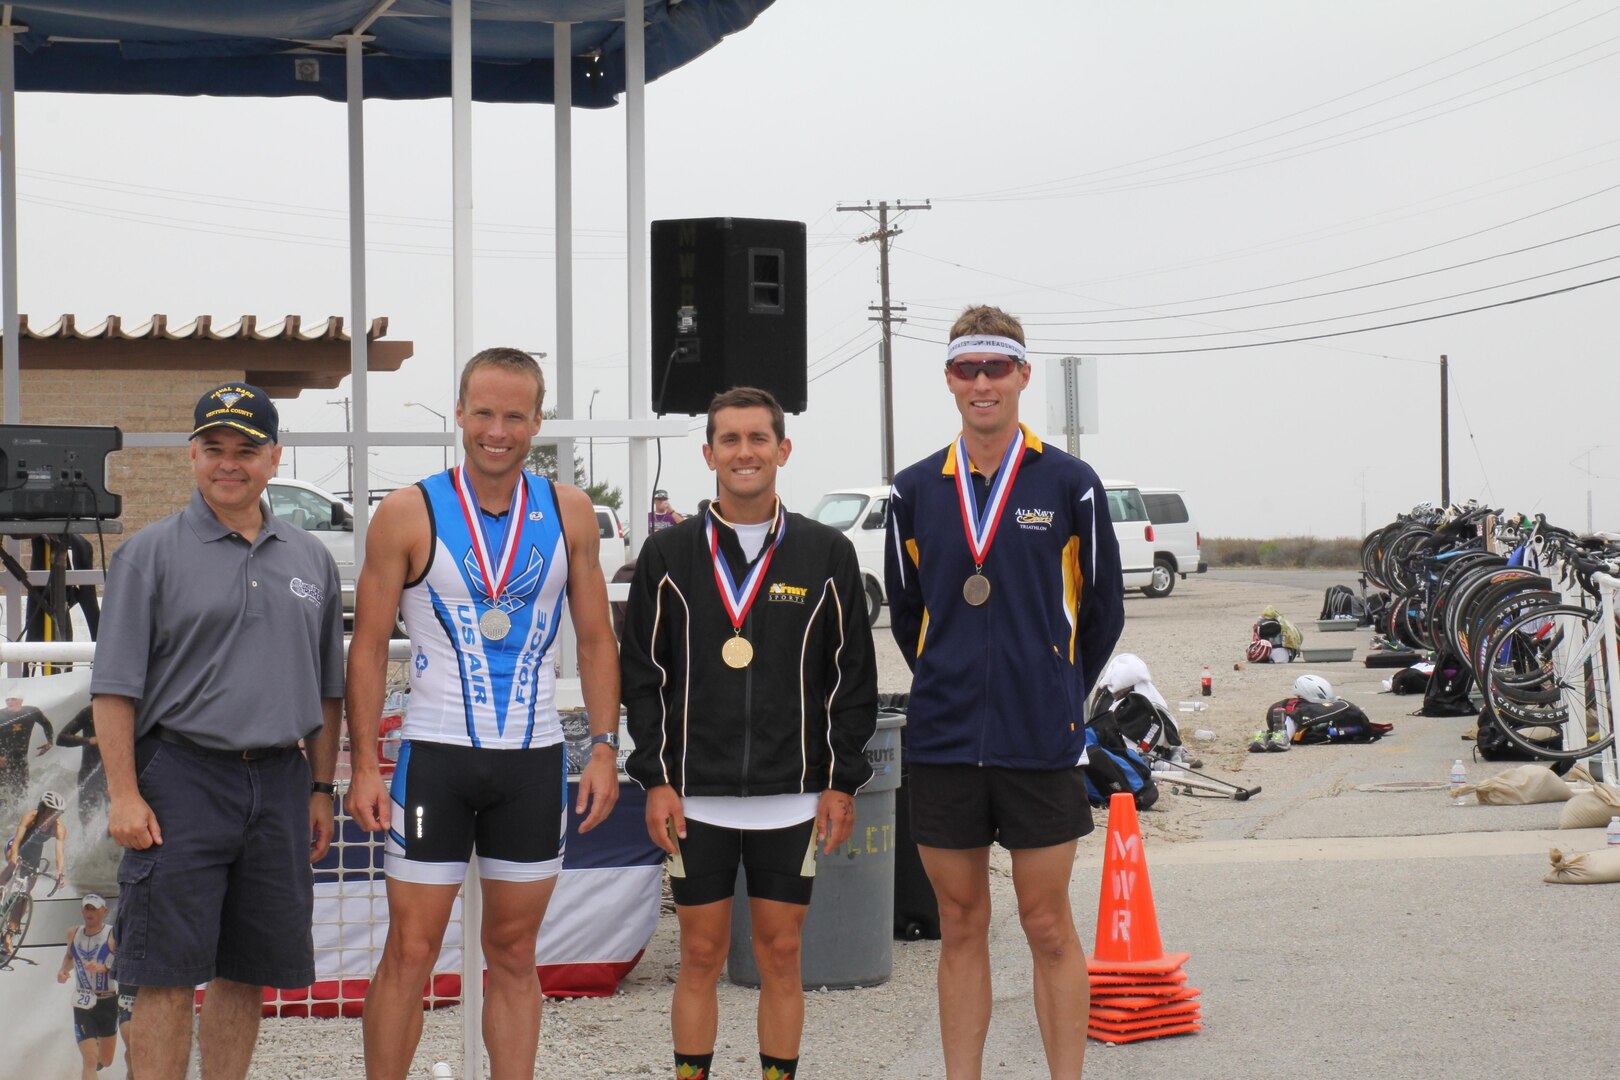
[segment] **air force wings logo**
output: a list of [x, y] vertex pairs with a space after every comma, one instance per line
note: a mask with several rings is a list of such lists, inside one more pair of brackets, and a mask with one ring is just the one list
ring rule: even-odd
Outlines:
[[[498, 600], [499, 607], [508, 612], [517, 610], [526, 606], [524, 598], [532, 594], [536, 589], [545, 569], [546, 561], [535, 546], [531, 545], [526, 565], [523, 570], [515, 572], [509, 577], [505, 590]], [[488, 592], [488, 586], [483, 579], [476, 552], [469, 548], [463, 559], [463, 570], [476, 589], [485, 596]]]

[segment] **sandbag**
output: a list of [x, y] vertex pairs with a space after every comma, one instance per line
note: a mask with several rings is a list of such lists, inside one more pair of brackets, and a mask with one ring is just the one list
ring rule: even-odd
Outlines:
[[1545, 766], [1531, 764], [1511, 768], [1478, 783], [1461, 786], [1454, 795], [1460, 798], [1473, 793], [1481, 805], [1519, 805], [1565, 801], [1571, 800], [1572, 793], [1568, 784]]
[[1570, 771], [1570, 777], [1591, 784], [1593, 790], [1574, 795], [1561, 809], [1559, 823], [1560, 829], [1591, 828], [1606, 827], [1611, 817], [1620, 816], [1620, 787], [1596, 781], [1591, 776], [1584, 766], [1578, 765]]
[[1620, 882], [1620, 847], [1613, 847], [1585, 853], [1577, 853], [1566, 856], [1557, 848], [1550, 849], [1551, 870], [1543, 877], [1543, 882], [1577, 884], [1610, 883]]

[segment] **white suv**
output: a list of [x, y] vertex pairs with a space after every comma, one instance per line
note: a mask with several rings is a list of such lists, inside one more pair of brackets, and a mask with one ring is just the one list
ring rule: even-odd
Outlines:
[[1141, 492], [1134, 482], [1122, 480], [1104, 480], [1109, 512], [1118, 541], [1124, 588], [1145, 590], [1153, 584], [1154, 556], [1154, 530]]
[[1178, 576], [1184, 580], [1191, 573], [1205, 573], [1208, 568], [1201, 556], [1201, 534], [1180, 489], [1162, 488], [1142, 488], [1141, 492], [1155, 533], [1153, 582], [1142, 591], [1150, 597], [1166, 597], [1172, 590]]
[[875, 624], [885, 601], [884, 584], [885, 535], [890, 488], [884, 486], [837, 490], [824, 495], [810, 515], [813, 519], [845, 533], [854, 544], [862, 576], [869, 621]]

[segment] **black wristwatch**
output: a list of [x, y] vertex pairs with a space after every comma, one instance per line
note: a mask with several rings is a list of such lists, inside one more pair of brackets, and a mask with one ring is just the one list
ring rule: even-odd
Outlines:
[[616, 753], [620, 747], [619, 735], [615, 732], [593, 734], [590, 738], [588, 745], [588, 750], [594, 750], [595, 745], [604, 744], [610, 746]]
[[311, 790], [312, 794], [324, 794], [335, 798], [336, 790], [335, 784], [328, 782], [311, 781]]

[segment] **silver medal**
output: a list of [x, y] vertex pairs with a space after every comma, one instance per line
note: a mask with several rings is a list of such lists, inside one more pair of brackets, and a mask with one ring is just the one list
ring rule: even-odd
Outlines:
[[509, 616], [500, 609], [493, 608], [484, 612], [479, 619], [479, 630], [487, 640], [498, 641], [504, 639], [508, 634], [511, 628], [511, 622]]

